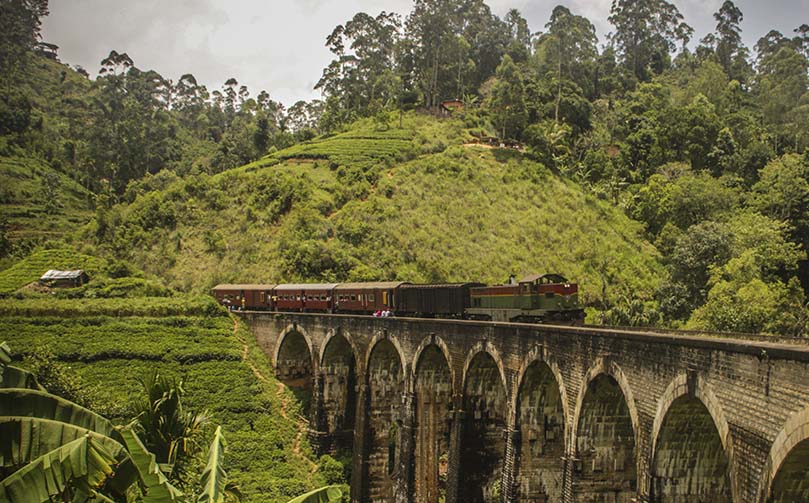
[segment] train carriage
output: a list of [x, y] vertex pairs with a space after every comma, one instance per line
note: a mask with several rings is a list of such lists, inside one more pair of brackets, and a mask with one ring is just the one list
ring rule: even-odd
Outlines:
[[402, 284], [398, 290], [399, 295], [396, 310], [397, 315], [404, 316], [450, 318], [462, 318], [466, 309], [470, 307], [469, 288], [483, 286], [483, 283], [456, 283], [452, 284]]
[[294, 311], [315, 311], [332, 312], [332, 295], [336, 284], [331, 283], [329, 284], [280, 284], [276, 286], [275, 291], [276, 303], [279, 310]]
[[335, 302], [334, 307], [334, 312], [359, 313], [371, 314], [377, 311], [391, 310], [396, 312], [397, 300], [397, 288], [406, 283], [396, 282], [340, 283], [334, 289]]
[[271, 284], [221, 284], [213, 287], [212, 292], [217, 302], [229, 309], [241, 309], [241, 308], [253, 310], [274, 310], [276, 307], [273, 301], [273, 291], [277, 285]]

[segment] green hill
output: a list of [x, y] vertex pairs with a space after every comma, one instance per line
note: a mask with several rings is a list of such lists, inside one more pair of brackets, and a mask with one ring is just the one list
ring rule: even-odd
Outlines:
[[89, 203], [93, 196], [77, 182], [62, 172], [55, 169], [42, 159], [16, 156], [6, 157], [0, 156], [0, 213], [5, 221], [7, 238], [14, 243], [26, 246], [37, 243], [60, 238], [88, 222], [92, 216]]
[[461, 121], [411, 114], [405, 116], [404, 129], [379, 127], [377, 122], [363, 120], [344, 133], [321, 138], [274, 153], [254, 163], [212, 177], [200, 176], [181, 179], [158, 175], [131, 189], [137, 195], [131, 204], [114, 207], [109, 219], [120, 223], [98, 241], [112, 253], [126, 255], [147, 272], [165, 279], [170, 286], [199, 291], [223, 281], [328, 281], [398, 279], [416, 282], [474, 280], [501, 282], [512, 273], [559, 272], [581, 283], [585, 301], [597, 301], [605, 284], [609, 299], [629, 292], [648, 299], [663, 273], [656, 250], [642, 238], [642, 227], [615, 208], [514, 150], [484, 148], [467, 143], [471, 137]]

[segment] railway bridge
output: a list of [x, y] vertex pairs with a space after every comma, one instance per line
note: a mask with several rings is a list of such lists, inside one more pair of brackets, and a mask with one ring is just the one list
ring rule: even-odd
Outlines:
[[447, 320], [366, 317], [322, 314], [247, 312], [242, 314], [276, 367], [277, 376], [307, 401], [312, 437], [321, 452], [352, 451], [351, 501], [359, 503], [595, 502], [602, 503], [657, 502], [765, 503], [809, 501], [809, 346], [788, 341], [588, 328]]

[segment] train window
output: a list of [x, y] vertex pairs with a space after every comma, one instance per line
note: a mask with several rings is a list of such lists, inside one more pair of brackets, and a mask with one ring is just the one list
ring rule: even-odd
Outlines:
[[264, 303], [263, 302], [265, 301], [265, 293], [266, 292], [262, 291], [260, 293], [260, 302]]
[[312, 301], [313, 300], [313, 296], [312, 295], [308, 295], [307, 298], [308, 301]]
[[481, 299], [479, 298], [475, 298], [474, 297], [473, 302], [474, 307], [480, 307], [481, 305]]
[[375, 298], [374, 294], [369, 294], [368, 296], [368, 300], [370, 303], [374, 303], [375, 302]]
[[357, 296], [356, 295], [352, 295], [350, 296], [351, 300], [352, 301], [356, 301]]

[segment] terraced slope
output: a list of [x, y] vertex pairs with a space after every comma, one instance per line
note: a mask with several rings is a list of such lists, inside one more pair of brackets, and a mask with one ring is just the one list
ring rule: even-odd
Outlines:
[[86, 189], [65, 174], [53, 168], [44, 160], [17, 156], [9, 157], [0, 157], [0, 214], [8, 223], [8, 238], [15, 242], [38, 242], [50, 239], [59, 238], [85, 224], [91, 219], [93, 214], [89, 205], [92, 197]]
[[46, 348], [60, 360], [69, 363], [96, 400], [95, 409], [121, 422], [132, 418], [127, 406], [142, 391], [138, 379], [155, 369], [164, 374], [181, 377], [185, 382], [186, 406], [194, 410], [208, 410], [214, 423], [221, 424], [228, 443], [225, 466], [246, 497], [245, 502], [283, 502], [325, 483], [302, 431], [307, 426], [300, 418], [300, 407], [290, 392], [276, 381], [265, 357], [255, 344], [252, 334], [206, 297], [174, 297], [170, 298], [57, 300], [47, 299], [0, 300], [0, 339], [8, 342], [16, 355], [21, 356]]

